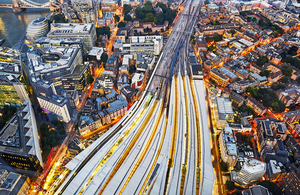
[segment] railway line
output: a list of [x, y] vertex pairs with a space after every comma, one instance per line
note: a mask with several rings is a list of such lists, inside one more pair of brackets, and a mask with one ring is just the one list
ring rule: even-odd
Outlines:
[[189, 38], [197, 18], [197, 14], [203, 2], [199, 0], [186, 0], [186, 6], [174, 27], [157, 64], [139, 101], [135, 103], [121, 120], [90, 146], [77, 156], [67, 165], [71, 172], [55, 194], [82, 194], [86, 195], [95, 194], [202, 194], [204, 187], [206, 175], [203, 168], [204, 146], [201, 142], [205, 124], [202, 109], [206, 110], [196, 97], [195, 84], [190, 80], [188, 66], [187, 50], [189, 42]]

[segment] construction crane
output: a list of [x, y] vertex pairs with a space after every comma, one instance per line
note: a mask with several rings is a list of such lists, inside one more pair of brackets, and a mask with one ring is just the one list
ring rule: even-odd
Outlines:
[[[50, 166], [53, 159], [54, 153], [55, 148], [53, 146], [48, 156], [47, 157], [46, 161], [45, 161], [46, 163], [44, 167], [44, 171], [42, 173], [42, 179], [38, 181], [39, 177], [39, 174], [38, 173], [39, 171], [34, 175], [31, 180], [32, 185], [36, 187], [35, 188], [39, 191], [43, 190], [43, 186], [45, 182], [47, 176], [51, 167], [52, 166]], [[38, 169], [40, 170], [42, 168]]]

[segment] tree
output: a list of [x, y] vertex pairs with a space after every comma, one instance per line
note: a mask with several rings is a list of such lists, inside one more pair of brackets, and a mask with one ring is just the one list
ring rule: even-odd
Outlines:
[[192, 35], [191, 34], [190, 41], [194, 46], [196, 42], [195, 37], [196, 36]]
[[261, 76], [265, 76], [268, 77], [270, 73], [270, 71], [268, 70], [263, 70], [265, 71], [261, 71], [259, 75]]
[[226, 172], [228, 172], [228, 165], [223, 161], [220, 162], [220, 167], [221, 171]]
[[93, 83], [94, 81], [94, 79], [92, 75], [88, 74], [87, 79], [87, 85], [89, 85]]
[[296, 46], [292, 46], [288, 51], [287, 53], [292, 56], [293, 56], [297, 55], [298, 47]]
[[270, 181], [266, 180], [262, 181], [257, 184], [260, 185], [268, 189], [270, 193], [272, 193], [274, 195], [281, 195], [283, 194], [281, 189], [274, 183]]
[[245, 18], [246, 14], [243, 10], [241, 13], [240, 11], [240, 15], [244, 16]]
[[285, 77], [282, 77], [280, 81], [283, 83], [287, 83], [289, 81], [289, 77], [287, 76], [283, 76]]
[[123, 12], [125, 16], [126, 15], [132, 10], [132, 7], [130, 5], [126, 4], [125, 4], [123, 8]]
[[120, 17], [117, 15], [114, 16], [115, 23], [118, 23], [120, 21]]
[[300, 75], [296, 80], [299, 85], [300, 83]]
[[103, 65], [105, 68], [105, 65], [108, 59], [108, 57], [107, 53], [102, 53], [101, 58], [102, 63], [103, 61]]
[[205, 5], [206, 3], [206, 5], [210, 3], [209, 0], [205, 0], [204, 3]]
[[147, 13], [145, 19], [144, 18], [145, 22], [152, 22], [156, 23], [156, 18], [155, 18], [153, 13]]
[[118, 28], [121, 28], [126, 26], [126, 23], [122, 21], [118, 23]]
[[291, 77], [293, 72], [293, 69], [292, 68], [285, 65], [286, 66], [283, 66], [281, 70], [282, 74], [288, 77]]
[[148, 27], [145, 29], [144, 28], [144, 32], [147, 33], [151, 33], [152, 31], [152, 29]]
[[247, 22], [251, 22], [252, 18], [251, 20], [251, 17], [247, 17]]
[[230, 32], [232, 35], [233, 37], [236, 33], [236, 30], [235, 29], [231, 29]]
[[102, 27], [96, 28], [97, 37], [99, 37], [99, 35], [107, 35], [108, 37], [109, 38], [110, 38], [111, 30], [110, 32], [110, 27], [108, 26], [104, 26], [106, 27]]
[[128, 22], [132, 20], [132, 17], [131, 16], [127, 14], [127, 15], [124, 16], [124, 21], [127, 21]]
[[253, 22], [256, 22], [257, 20], [256, 16], [255, 18], [254, 16], [252, 19]]
[[234, 182], [232, 181], [227, 180], [225, 186], [226, 184], [226, 189], [230, 191], [234, 190], [235, 189]]
[[257, 60], [257, 62], [256, 62], [258, 66], [262, 67], [264, 64], [268, 62], [268, 58], [265, 56], [260, 56]]
[[239, 116], [235, 115], [234, 118], [234, 122], [239, 123], [241, 120]]

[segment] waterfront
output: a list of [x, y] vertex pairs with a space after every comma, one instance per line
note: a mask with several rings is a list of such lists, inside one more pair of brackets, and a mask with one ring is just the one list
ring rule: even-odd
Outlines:
[[[45, 16], [48, 14], [49, 10], [47, 9], [29, 9], [23, 12], [17, 14], [13, 13], [11, 8], [0, 8], [0, 39], [5, 39], [5, 41], [3, 45], [2, 46], [12, 47], [14, 45], [21, 39], [25, 36], [26, 32], [26, 28], [29, 23], [33, 20], [38, 17]], [[1, 4], [11, 4], [13, 0], [1, 0]], [[49, 0], [34, 0], [37, 2], [44, 3], [48, 1]]]

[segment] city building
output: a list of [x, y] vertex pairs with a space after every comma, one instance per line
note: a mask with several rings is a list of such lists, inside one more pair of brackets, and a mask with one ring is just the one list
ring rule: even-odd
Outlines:
[[229, 78], [227, 77], [216, 68], [212, 68], [214, 69], [210, 70], [209, 75], [209, 79], [211, 79], [215, 82], [222, 87], [226, 87], [227, 86], [229, 82]]
[[80, 153], [82, 151], [83, 145], [77, 138], [76, 138], [72, 140], [68, 146], [68, 150], [70, 155], [74, 157]]
[[287, 112], [284, 112], [282, 117], [284, 122], [290, 123], [294, 123], [300, 119], [300, 109], [296, 110]]
[[28, 194], [30, 187], [31, 182], [30, 181], [29, 177], [25, 175], [23, 175], [13, 172], [8, 173], [7, 170], [3, 169], [1, 170], [0, 171], [0, 194], [3, 195], [23, 195]]
[[53, 96], [38, 96], [37, 99], [39, 103], [41, 108], [45, 110], [46, 112], [50, 112], [55, 114], [60, 118], [58, 119], [62, 120], [67, 123], [71, 120], [72, 115], [72, 111], [70, 107], [70, 103], [68, 100], [68, 99], [55, 95], [51, 95]]
[[271, 149], [271, 150], [275, 147], [277, 143], [277, 139], [280, 139], [285, 140], [287, 136], [286, 129], [287, 131], [287, 129], [284, 123], [272, 121], [267, 119], [268, 120], [259, 120], [257, 128], [257, 145], [258, 151], [262, 153], [263, 152], [265, 148]]
[[120, 48], [119, 49], [124, 52], [129, 52], [133, 55], [135, 56], [140, 53], [144, 54], [150, 54], [159, 55], [161, 50], [162, 50], [163, 44], [163, 36], [152, 35], [148, 35], [146, 36], [142, 35], [140, 36], [131, 36], [130, 39], [130, 43], [123, 43], [122, 47]]
[[270, 194], [267, 188], [264, 187], [260, 185], [254, 185], [256, 186], [252, 186], [248, 189], [250, 190], [246, 190], [242, 191], [242, 195], [270, 195]]
[[[79, 90], [83, 90], [85, 87], [86, 82], [85, 82], [87, 71], [87, 64], [82, 65], [83, 61], [83, 57], [80, 48], [76, 47], [52, 46], [53, 47], [40, 48], [27, 54], [29, 62], [27, 67], [28, 71], [28, 76], [31, 83], [34, 86], [35, 92], [38, 95], [51, 95], [62, 89], [72, 90], [76, 89]], [[55, 89], [50, 85], [54, 85]], [[44, 93], [48, 91], [48, 93], [44, 94]]]
[[132, 81], [131, 85], [132, 89], [139, 89], [142, 85], [144, 81], [144, 74], [142, 73], [134, 73], [134, 75], [132, 77]]
[[227, 121], [231, 121], [233, 119], [233, 115], [234, 113], [231, 104], [230, 100], [226, 97], [216, 97], [214, 101], [213, 109], [214, 111], [214, 121], [215, 119], [217, 129], [224, 129]]
[[243, 105], [245, 99], [246, 98], [233, 91], [230, 91], [230, 95], [229, 98], [232, 104], [233, 109], [234, 108], [237, 108]]
[[40, 17], [36, 19], [35, 19], [28, 24], [26, 31], [26, 40], [33, 41], [39, 38], [44, 36], [48, 33], [49, 29], [48, 19], [45, 17]]
[[232, 129], [227, 125], [221, 132], [219, 138], [219, 140], [221, 155], [222, 160], [228, 165], [229, 170], [232, 170], [236, 164], [236, 163], [238, 159], [237, 147], [236, 143], [236, 139]]
[[284, 194], [285, 195], [292, 195], [299, 194], [300, 178], [300, 172], [294, 164], [290, 164], [286, 166], [287, 171], [286, 178], [281, 185], [281, 188]]
[[280, 100], [284, 103], [286, 107], [288, 107], [293, 104], [299, 104], [300, 102], [300, 89], [296, 89], [292, 88], [291, 89], [287, 89], [285, 90], [279, 89], [276, 93], [277, 96], [279, 100]]
[[27, 92], [25, 89], [25, 88], [21, 82], [13, 75], [0, 75], [0, 105], [18, 105], [22, 104], [25, 100], [29, 99]]
[[236, 184], [243, 187], [248, 187], [246, 186], [252, 185], [256, 182], [257, 182], [262, 178], [266, 171], [266, 165], [265, 163], [255, 159], [247, 159], [242, 166], [241, 170], [237, 172], [235, 171], [231, 171], [231, 177], [233, 182], [234, 180], [235, 184]]
[[254, 98], [250, 96], [250, 98], [249, 96], [246, 100], [246, 105], [250, 107], [259, 115], [263, 115], [266, 111], [266, 107], [265, 107], [259, 102]]
[[38, 47], [43, 47], [48, 48], [46, 47], [61, 46], [75, 48], [80, 48], [84, 59], [87, 53], [86, 51], [86, 47], [84, 43], [84, 39], [80, 38], [66, 38], [60, 37], [58, 38], [42, 37], [35, 40], [35, 45]]
[[282, 180], [284, 178], [286, 174], [285, 167], [281, 162], [277, 162], [276, 160], [270, 160], [267, 164], [267, 168], [266, 173], [267, 175], [269, 180], [273, 182]]
[[101, 57], [104, 52], [103, 48], [99, 47], [93, 47], [89, 52], [87, 56], [88, 60], [91, 61], [96, 61], [100, 62], [101, 58]]
[[0, 131], [0, 138], [1, 142], [0, 147], [0, 154], [1, 158], [5, 160], [9, 165], [17, 168], [26, 169], [37, 171], [41, 167], [43, 167], [43, 161], [40, 147], [39, 142], [39, 138], [38, 129], [36, 121], [35, 114], [29, 99], [27, 99], [22, 105], [21, 110], [16, 112], [15, 114]]
[[95, 44], [96, 38], [96, 34], [95, 25], [92, 23], [84, 23], [86, 24], [80, 23], [52, 23], [50, 32], [46, 36], [52, 38], [57, 38], [61, 37], [66, 38], [80, 38], [84, 39], [84, 42], [88, 51], [92, 49], [92, 48]]

